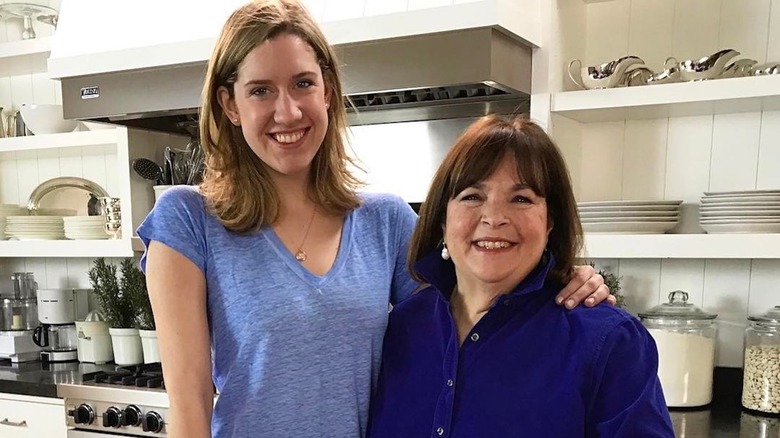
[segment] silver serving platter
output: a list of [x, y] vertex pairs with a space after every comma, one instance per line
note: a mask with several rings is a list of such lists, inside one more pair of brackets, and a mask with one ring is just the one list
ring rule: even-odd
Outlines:
[[[97, 199], [106, 197], [110, 197], [107, 191], [98, 184], [92, 181], [78, 177], [56, 177], [43, 182], [36, 187], [32, 192], [28, 200], [27, 208], [30, 215], [36, 215], [38, 211], [41, 200], [49, 193], [67, 188], [74, 188], [83, 190], [92, 195]], [[100, 215], [98, 211], [95, 215]]]

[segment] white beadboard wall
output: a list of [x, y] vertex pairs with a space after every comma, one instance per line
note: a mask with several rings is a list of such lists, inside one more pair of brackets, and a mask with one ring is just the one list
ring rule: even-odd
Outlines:
[[[683, 222], [676, 232], [703, 232], [698, 226], [698, 204], [703, 191], [718, 191], [780, 188], [780, 112], [766, 112], [583, 124], [555, 116], [553, 122], [555, 136], [567, 156], [579, 200], [648, 199], [684, 199]], [[585, 65], [595, 65], [629, 54], [641, 56], [649, 66], [660, 70], [668, 55], [681, 60], [703, 57], [724, 48], [734, 48], [747, 57], [763, 62], [780, 62], [780, 0], [614, 0], [580, 7], [585, 13], [584, 25], [566, 9], [571, 27], [585, 32], [585, 47], [569, 34], [572, 47], [560, 48], [567, 55], [580, 57]], [[634, 313], [665, 301], [669, 292], [678, 289], [687, 290], [692, 302], [711, 312], [718, 313], [719, 341], [717, 365], [733, 367], [742, 367], [743, 332], [747, 315], [762, 313], [780, 302], [780, 260], [644, 260], [595, 260], [599, 266], [607, 267], [622, 277], [629, 308]], [[561, 88], [574, 89], [567, 77]]]

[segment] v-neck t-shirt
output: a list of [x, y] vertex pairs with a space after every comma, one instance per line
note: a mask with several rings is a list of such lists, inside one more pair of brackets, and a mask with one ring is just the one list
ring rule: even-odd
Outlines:
[[[388, 303], [398, 303], [410, 295], [417, 285], [409, 276], [406, 266], [408, 244], [417, 216], [401, 198], [392, 195], [362, 194], [362, 204], [347, 215], [343, 223], [340, 246], [332, 268], [324, 275], [318, 276], [305, 269], [286, 248], [270, 226], [265, 226], [257, 233], [239, 234], [229, 231], [208, 211], [197, 187], [177, 186], [166, 191], [138, 229], [138, 234], [147, 247], [151, 240], [159, 241], [187, 257], [206, 275], [208, 319], [211, 343], [213, 380], [220, 395], [212, 417], [212, 433], [215, 438], [258, 436], [335, 437], [344, 438], [365, 436], [370, 395], [379, 370], [383, 338], [388, 318]], [[141, 269], [146, 270], [145, 253], [141, 260]]]

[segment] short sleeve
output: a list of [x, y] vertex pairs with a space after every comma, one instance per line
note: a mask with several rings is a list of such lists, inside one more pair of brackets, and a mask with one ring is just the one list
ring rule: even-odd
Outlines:
[[394, 273], [391, 294], [391, 304], [396, 304], [411, 296], [412, 292], [419, 286], [419, 283], [412, 279], [407, 268], [407, 259], [410, 241], [417, 221], [417, 215], [408, 204], [399, 198], [397, 209], [396, 226], [396, 238], [397, 246]]
[[149, 245], [152, 240], [157, 241], [173, 249], [189, 259], [205, 274], [206, 270], [206, 214], [204, 202], [196, 187], [179, 185], [166, 190], [158, 199], [154, 207], [138, 228], [137, 233], [147, 249], [141, 257], [140, 265], [142, 270], [146, 273], [146, 258]]

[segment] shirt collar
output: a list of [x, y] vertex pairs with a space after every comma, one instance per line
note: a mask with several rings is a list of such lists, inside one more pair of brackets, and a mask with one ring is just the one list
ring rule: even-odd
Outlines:
[[[419, 275], [443, 294], [448, 300], [456, 283], [456, 276], [454, 264], [451, 260], [443, 260], [441, 257], [441, 250], [437, 248], [426, 255], [415, 263], [415, 268]], [[541, 261], [533, 271], [519, 284], [507, 296], [517, 296], [536, 291], [542, 288], [550, 271], [555, 265], [555, 260], [553, 254], [545, 248]]]

